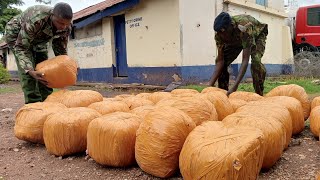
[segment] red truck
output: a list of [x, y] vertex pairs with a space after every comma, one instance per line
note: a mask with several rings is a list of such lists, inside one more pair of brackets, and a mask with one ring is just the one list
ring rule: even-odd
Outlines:
[[299, 52], [306, 51], [317, 52], [320, 47], [320, 5], [312, 5], [314, 6], [310, 6], [300, 7], [297, 11], [295, 21], [292, 30], [293, 36], [293, 48], [294, 54], [298, 54]]

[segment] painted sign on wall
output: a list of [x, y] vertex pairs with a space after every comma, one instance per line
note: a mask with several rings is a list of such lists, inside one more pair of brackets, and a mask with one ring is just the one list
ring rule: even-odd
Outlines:
[[129, 25], [129, 28], [139, 27], [141, 24], [140, 23], [142, 22], [143, 18], [141, 17], [137, 17], [139, 18], [135, 18], [128, 20], [126, 20], [126, 24]]

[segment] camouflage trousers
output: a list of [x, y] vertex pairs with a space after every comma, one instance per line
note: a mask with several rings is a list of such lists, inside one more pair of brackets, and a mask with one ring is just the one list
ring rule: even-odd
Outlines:
[[[256, 40], [256, 45], [251, 48], [251, 73], [253, 80], [253, 85], [256, 93], [262, 95], [263, 95], [265, 76], [266, 78], [266, 70], [264, 65], [262, 64], [261, 59], [265, 51], [266, 39], [268, 33], [266, 29], [265, 31], [260, 34]], [[228, 68], [231, 63], [236, 59], [243, 49], [241, 45], [237, 46], [228, 46], [224, 48], [224, 66], [221, 74], [218, 79], [218, 86], [223, 89], [228, 90], [229, 84], [229, 75]]]
[[[44, 101], [47, 97], [49, 95], [53, 92], [53, 89], [48, 87], [37, 81], [32, 77], [28, 74], [26, 74], [24, 68], [23, 70], [19, 64], [19, 57], [17, 57], [15, 52], [11, 49], [12, 50], [15, 57], [16, 63], [18, 68], [18, 72], [21, 86], [24, 93], [25, 102], [26, 104], [31, 103], [40, 102]], [[32, 51], [33, 58], [32, 62], [34, 63], [34, 67], [39, 63], [43, 61], [48, 59], [48, 54], [47, 50], [43, 50], [41, 51]]]

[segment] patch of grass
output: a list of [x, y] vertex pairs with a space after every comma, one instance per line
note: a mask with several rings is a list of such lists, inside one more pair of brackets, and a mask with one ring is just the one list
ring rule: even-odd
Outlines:
[[9, 93], [16, 92], [19, 91], [15, 88], [9, 87], [2, 87], [4, 88], [0, 87], [0, 94]]
[[180, 86], [179, 89], [193, 89], [198, 91], [199, 92], [200, 92], [205, 88], [208, 86], [198, 85], [188, 85], [186, 86]]

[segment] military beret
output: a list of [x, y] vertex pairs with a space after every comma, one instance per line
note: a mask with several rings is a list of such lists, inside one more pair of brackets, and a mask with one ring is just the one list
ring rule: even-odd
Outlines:
[[231, 17], [228, 13], [224, 12], [222, 12], [215, 18], [214, 25], [214, 30], [217, 32], [221, 31], [222, 29], [226, 29], [231, 23], [232, 19], [231, 21]]

